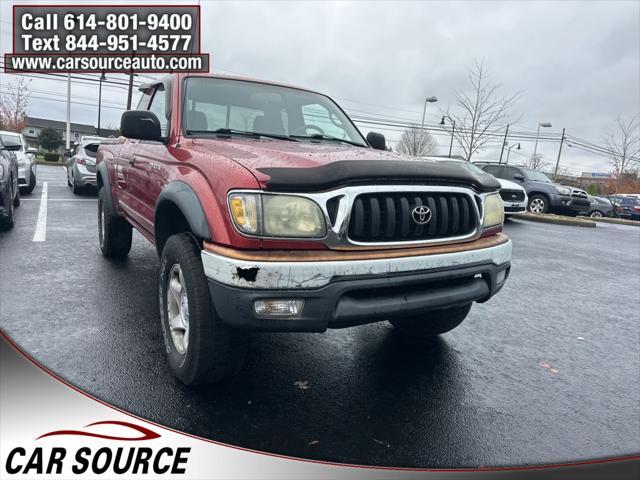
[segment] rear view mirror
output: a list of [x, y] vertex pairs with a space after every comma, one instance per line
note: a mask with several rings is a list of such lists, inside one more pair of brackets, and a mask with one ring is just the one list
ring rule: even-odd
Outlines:
[[70, 151], [66, 151], [63, 153], [63, 157], [66, 158], [70, 158], [72, 156], [72, 152]]
[[375, 149], [382, 150], [386, 150], [386, 141], [384, 135], [376, 132], [369, 132], [366, 138], [371, 147]]
[[121, 124], [120, 129], [124, 137], [142, 140], [154, 140], [158, 141], [162, 140], [160, 123], [156, 115], [152, 112], [144, 110], [131, 110], [123, 113], [121, 119]]
[[520, 174], [517, 174], [513, 176], [514, 180], [522, 182], [523, 180], [524, 182], [524, 176]]
[[36, 155], [38, 154], [38, 150], [36, 148], [30, 147], [31, 148], [27, 148], [26, 153], [29, 154]]

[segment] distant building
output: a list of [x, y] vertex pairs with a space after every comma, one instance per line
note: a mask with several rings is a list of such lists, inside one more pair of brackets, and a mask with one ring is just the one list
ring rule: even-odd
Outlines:
[[[46, 128], [52, 128], [60, 133], [64, 142], [66, 142], [66, 121], [61, 121], [32, 117], [27, 117], [26, 125], [22, 132], [29, 145], [36, 147], [38, 144], [38, 136], [41, 131]], [[84, 135], [94, 136], [98, 135], [97, 129], [92, 125], [76, 123], [70, 123], [70, 142], [72, 145], [78, 142]], [[103, 137], [107, 137], [116, 133], [114, 130], [101, 128], [101, 133]], [[60, 150], [63, 151], [64, 147]]]

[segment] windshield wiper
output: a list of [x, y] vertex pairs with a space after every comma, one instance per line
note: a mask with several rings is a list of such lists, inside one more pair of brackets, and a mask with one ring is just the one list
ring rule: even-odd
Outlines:
[[189, 135], [198, 134], [231, 135], [242, 135], [257, 138], [261, 137], [278, 139], [290, 141], [296, 141], [294, 139], [284, 135], [271, 134], [267, 133], [263, 133], [248, 131], [244, 131], [235, 129], [223, 128], [219, 128], [215, 130], [188, 130], [185, 132]]
[[291, 138], [309, 139], [316, 140], [322, 140], [335, 141], [345, 143], [352, 145], [362, 147], [366, 147], [363, 144], [349, 140], [322, 134], [315, 134], [311, 135], [290, 135]]

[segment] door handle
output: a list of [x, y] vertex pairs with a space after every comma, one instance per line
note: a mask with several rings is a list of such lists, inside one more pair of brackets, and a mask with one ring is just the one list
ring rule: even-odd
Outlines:
[[132, 167], [134, 165], [135, 161], [135, 156], [133, 156], [129, 159], [129, 163]]

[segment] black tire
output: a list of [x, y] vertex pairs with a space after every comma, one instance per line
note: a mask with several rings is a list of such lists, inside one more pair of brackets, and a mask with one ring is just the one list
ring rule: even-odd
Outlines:
[[[160, 317], [169, 366], [172, 373], [183, 383], [190, 386], [201, 385], [217, 382], [236, 373], [242, 368], [247, 350], [246, 333], [227, 326], [218, 316], [211, 300], [207, 281], [203, 269], [199, 245], [189, 233], [180, 233], [170, 237], [165, 244], [161, 255], [159, 277]], [[170, 281], [175, 277], [175, 266], [181, 274], [180, 292], [186, 291], [187, 304], [187, 345], [174, 340], [169, 323]]]
[[10, 198], [13, 196], [13, 180], [9, 178], [10, 184], [10, 196], [9, 201], [6, 202], [6, 207], [7, 215], [4, 217], [0, 217], [0, 226], [3, 230], [7, 230], [13, 228], [15, 223], [14, 218], [14, 200]]
[[80, 188], [76, 183], [72, 173], [72, 178], [71, 182], [72, 192], [74, 195], [79, 195], [80, 191]]
[[[527, 208], [529, 212], [536, 213], [548, 213], [550, 207], [549, 203], [549, 199], [544, 195], [538, 194], [533, 194], [529, 199], [529, 203]], [[533, 209], [531, 208], [533, 204]]]
[[111, 198], [105, 187], [99, 189], [98, 200], [98, 229], [100, 246], [103, 256], [110, 258], [123, 258], [127, 256], [130, 251], [132, 242], [132, 227], [126, 220], [116, 214], [111, 202]]
[[472, 304], [470, 303], [465, 305], [439, 310], [435, 310], [418, 317], [411, 317], [393, 320], [389, 321], [399, 332], [408, 337], [415, 338], [426, 338], [431, 337], [445, 333], [453, 329], [462, 323], [470, 311]]
[[30, 174], [30, 180], [28, 185], [25, 191], [26, 191], [27, 194], [31, 194], [33, 191], [36, 185], [36, 177], [35, 173], [32, 168]]
[[15, 193], [15, 195], [13, 199], [13, 206], [15, 207], [19, 207], [21, 203], [20, 192], [20, 188], [18, 188]]
[[69, 178], [68, 166], [67, 168], [67, 184], [70, 188], [72, 185], [72, 184]]

